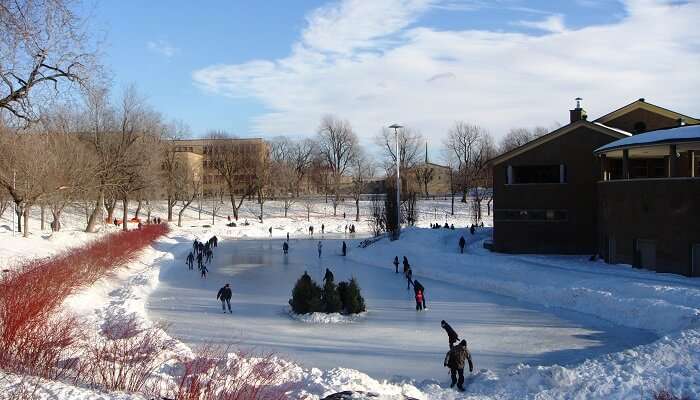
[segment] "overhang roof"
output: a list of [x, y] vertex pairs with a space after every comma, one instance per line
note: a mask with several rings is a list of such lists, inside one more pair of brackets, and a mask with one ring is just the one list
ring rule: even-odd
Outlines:
[[700, 125], [691, 125], [687, 126], [677, 127], [648, 132], [625, 138], [612, 142], [595, 150], [593, 154], [599, 154], [621, 149], [664, 144], [668, 144], [692, 142], [700, 142]]
[[683, 119], [684, 122], [690, 125], [695, 124], [700, 124], [700, 120], [659, 106], [645, 101], [644, 99], [639, 99], [618, 109], [600, 117], [593, 122], [606, 123], [628, 113], [637, 109], [642, 109], [673, 119]]
[[631, 136], [631, 134], [619, 129], [609, 127], [601, 123], [595, 123], [584, 120], [580, 120], [569, 124], [555, 130], [494, 158], [488, 162], [492, 165], [496, 165], [516, 156], [522, 154], [550, 141], [573, 131], [581, 127], [586, 127], [598, 132], [617, 138], [617, 139]]

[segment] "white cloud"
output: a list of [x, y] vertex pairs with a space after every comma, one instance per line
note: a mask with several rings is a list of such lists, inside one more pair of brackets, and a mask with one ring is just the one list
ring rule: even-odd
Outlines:
[[148, 41], [147, 44], [148, 49], [156, 53], [164, 56], [170, 58], [174, 56], [179, 53], [180, 49], [172, 45], [168, 42], [164, 40], [158, 40], [156, 41]]
[[456, 119], [485, 125], [498, 137], [510, 128], [518, 126], [550, 125], [554, 121], [566, 123], [575, 97], [582, 96], [590, 116], [601, 115], [640, 97], [657, 104], [688, 114], [697, 114], [700, 94], [700, 32], [697, 28], [700, 6], [697, 2], [671, 5], [665, 0], [626, 0], [627, 16], [616, 23], [573, 30], [557, 29], [557, 24], [551, 24], [546, 35], [475, 30], [441, 31], [416, 25], [422, 13], [436, 5], [436, 1], [375, 0], [371, 2], [348, 1], [318, 10], [308, 17], [308, 24], [288, 57], [274, 60], [258, 60], [236, 65], [215, 65], [193, 72], [195, 82], [207, 90], [224, 95], [255, 98], [271, 111], [253, 119], [251, 126], [254, 134], [314, 133], [322, 115], [332, 113], [351, 121], [361, 137], [368, 138], [376, 134], [385, 124], [397, 122], [420, 129], [436, 146]]
[[517, 25], [535, 29], [542, 30], [547, 32], [558, 33], [563, 33], [566, 29], [564, 23], [564, 17], [561, 15], [551, 15], [543, 20], [537, 21], [521, 21], [517, 22]]

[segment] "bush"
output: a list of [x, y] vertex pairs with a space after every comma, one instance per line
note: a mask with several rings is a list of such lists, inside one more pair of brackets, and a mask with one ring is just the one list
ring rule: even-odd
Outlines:
[[307, 272], [303, 274], [296, 283], [292, 293], [292, 299], [288, 300], [293, 311], [298, 314], [305, 314], [323, 311], [321, 295], [322, 297], [322, 290], [310, 277]]
[[333, 274], [327, 269], [323, 290], [316, 284], [306, 272], [302, 276], [297, 282], [292, 292], [292, 298], [289, 302], [293, 312], [299, 314], [304, 314], [316, 312], [354, 314], [360, 313], [366, 310], [365, 303], [359, 286], [354, 278], [347, 282], [340, 282], [337, 286], [333, 281]]

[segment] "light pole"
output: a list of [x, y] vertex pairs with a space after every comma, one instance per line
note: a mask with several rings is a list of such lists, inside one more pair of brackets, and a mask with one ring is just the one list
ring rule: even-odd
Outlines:
[[398, 129], [404, 127], [398, 124], [394, 124], [388, 127], [395, 130], [395, 140], [396, 174], [396, 196], [397, 218], [397, 223], [395, 235], [395, 239], [399, 239], [400, 235], [400, 216], [401, 218], [400, 191], [401, 187], [400, 182], [400, 163], [399, 144]]

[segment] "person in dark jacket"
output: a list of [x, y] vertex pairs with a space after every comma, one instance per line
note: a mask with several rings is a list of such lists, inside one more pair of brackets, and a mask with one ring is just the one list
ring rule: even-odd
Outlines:
[[207, 275], [208, 270], [206, 266], [207, 265], [202, 265], [201, 270], [201, 278], [206, 278], [206, 273]]
[[414, 291], [417, 296], [417, 292], [421, 292], [422, 308], [422, 309], [426, 309], [425, 289], [421, 283], [417, 280], [413, 280]]
[[448, 336], [449, 345], [450, 349], [454, 346], [454, 342], [455, 343], [459, 340], [459, 336], [458, 335], [450, 325], [444, 320], [441, 321], [441, 326], [446, 332]]
[[475, 226], [472, 224], [470, 227], [470, 232], [473, 236], [475, 232]]
[[399, 263], [398, 256], [395, 256], [393, 263], [395, 267], [396, 273], [399, 273], [398, 268]]
[[192, 270], [193, 268], [194, 260], [194, 256], [192, 252], [190, 251], [186, 259], [186, 265], [187, 265], [189, 270]]
[[269, 229], [269, 233], [270, 237], [272, 237], [272, 233], [273, 229], [271, 226]]
[[342, 245], [342, 255], [345, 256], [346, 256], [347, 248], [346, 244], [343, 240]]
[[332, 281], [334, 280], [334, 276], [332, 272], [327, 268], [326, 267], [326, 271], [324, 275], [324, 281]]
[[289, 253], [288, 252], [289, 247], [288, 242], [284, 242], [283, 245], [283, 252], [285, 255]]
[[459, 240], [460, 253], [463, 253], [464, 248], [466, 243], [465, 239], [462, 235]]
[[198, 269], [201, 270], [203, 266], [203, 254], [200, 252], [199, 251], [196, 257], [198, 265]]
[[412, 271], [410, 267], [409, 267], [406, 273], [407, 283], [407, 290], [409, 290], [412, 283], [413, 283], [412, 278]]
[[214, 248], [216, 248], [218, 245], [218, 238], [215, 236], [213, 236], [212, 239], [212, 243]]
[[325, 225], [323, 224], [322, 223], [321, 228], [322, 234], [326, 233], [325, 232]]
[[[462, 340], [459, 344], [448, 351], [443, 364], [450, 369], [451, 383], [450, 387], [454, 387], [456, 383], [458, 389], [461, 391], [465, 391], [464, 384], [464, 372], [465, 362], [468, 362], [470, 372], [473, 372], [473, 365], [470, 353], [467, 348], [467, 344], [466, 340]], [[459, 377], [457, 380], [457, 374]]]
[[406, 256], [403, 256], [403, 271], [405, 275], [410, 267], [410, 265]]
[[222, 309], [225, 314], [226, 310], [226, 306], [228, 306], [228, 312], [232, 314], [230, 301], [232, 297], [232, 292], [230, 287], [228, 283], [218, 290], [217, 296], [217, 300], [220, 300], [222, 304]]

